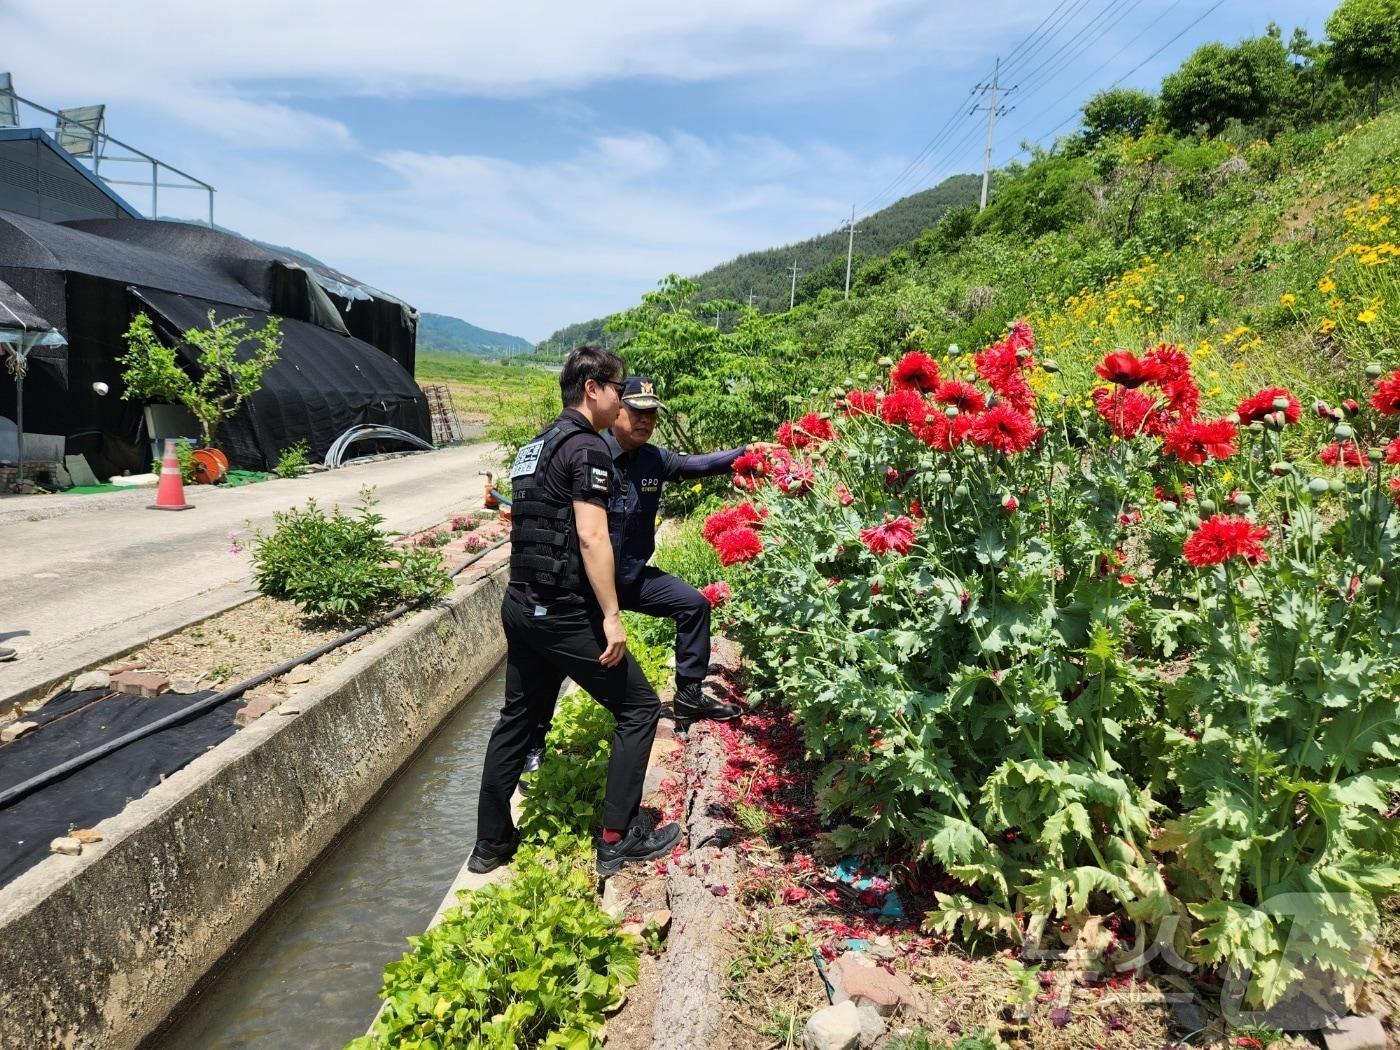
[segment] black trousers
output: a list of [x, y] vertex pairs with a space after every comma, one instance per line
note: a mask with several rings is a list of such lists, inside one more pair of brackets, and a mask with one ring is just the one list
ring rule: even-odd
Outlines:
[[[671, 618], [676, 621], [677, 633], [675, 650], [677, 679], [703, 680], [708, 672], [711, 640], [711, 607], [709, 601], [696, 589], [677, 577], [667, 574], [652, 566], [646, 566], [636, 583], [620, 590], [618, 595], [620, 608], [650, 616]], [[531, 749], [542, 749], [555, 710], [552, 703], [535, 727], [530, 744]]]
[[650, 753], [660, 709], [658, 697], [630, 652], [616, 667], [605, 668], [597, 661], [606, 644], [600, 616], [581, 607], [551, 607], [536, 616], [537, 608], [507, 592], [500, 611], [508, 648], [505, 699], [485, 755], [478, 811], [478, 837], [498, 841], [510, 839], [515, 832], [509, 806], [538, 726], [549, 725], [561, 684], [567, 676], [612, 713], [617, 721], [612, 738], [605, 798], [604, 827], [622, 830], [629, 826], [638, 813]]

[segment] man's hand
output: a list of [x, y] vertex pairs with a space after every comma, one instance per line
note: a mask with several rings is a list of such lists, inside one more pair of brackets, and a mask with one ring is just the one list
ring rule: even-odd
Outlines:
[[622, 662], [626, 655], [627, 637], [626, 632], [618, 613], [614, 613], [603, 618], [603, 628], [607, 646], [600, 655], [599, 662], [605, 667], [613, 667]]
[[745, 446], [745, 453], [765, 453], [774, 451], [782, 447], [779, 443], [764, 441], [760, 441], [751, 443]]

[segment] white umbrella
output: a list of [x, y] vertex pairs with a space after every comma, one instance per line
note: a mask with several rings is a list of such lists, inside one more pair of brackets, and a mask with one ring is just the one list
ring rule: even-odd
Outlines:
[[37, 349], [63, 347], [67, 345], [67, 339], [35, 311], [31, 304], [7, 284], [0, 282], [0, 351], [4, 351], [7, 365], [16, 382], [16, 417], [18, 444], [18, 467], [17, 482], [22, 483], [24, 479], [24, 444], [23, 383], [31, 353]]

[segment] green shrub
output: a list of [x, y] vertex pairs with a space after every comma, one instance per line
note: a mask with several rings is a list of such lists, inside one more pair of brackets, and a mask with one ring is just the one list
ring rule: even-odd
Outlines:
[[272, 472], [279, 478], [289, 479], [298, 477], [305, 473], [309, 465], [308, 456], [308, 448], [306, 440], [300, 440], [287, 448], [283, 449]]
[[273, 533], [254, 532], [254, 580], [261, 594], [293, 600], [309, 617], [332, 623], [358, 622], [371, 614], [412, 598], [442, 595], [450, 586], [450, 577], [441, 569], [439, 556], [433, 551], [395, 548], [382, 528], [383, 517], [373, 511], [372, 489], [365, 488], [356, 514], [350, 515], [338, 508], [328, 517], [311, 499], [305, 507], [275, 513]]
[[638, 980], [637, 941], [618, 933], [616, 923], [595, 904], [590, 852], [565, 848], [527, 847], [517, 860], [514, 880], [459, 894], [460, 904], [424, 935], [408, 939], [413, 950], [385, 969], [383, 995], [389, 1001], [370, 1035], [350, 1042], [348, 1050], [472, 1047], [534, 1047], [589, 1048], [598, 1046], [605, 1013], [620, 1006], [624, 988]]

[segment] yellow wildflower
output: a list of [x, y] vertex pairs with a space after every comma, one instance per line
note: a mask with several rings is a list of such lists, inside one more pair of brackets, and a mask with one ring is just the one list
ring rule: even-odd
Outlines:
[[702, 490], [702, 484], [698, 482], [691, 487], [691, 491], [694, 493], [700, 493]]
[[1318, 331], [1323, 334], [1327, 334], [1336, 328], [1336, 322], [1331, 318], [1325, 318], [1318, 324]]
[[1357, 321], [1366, 324], [1371, 324], [1377, 319], [1377, 315], [1375, 311], [1371, 309], [1366, 309], [1357, 314]]
[[1296, 302], [1296, 295], [1290, 292], [1286, 292], [1280, 296], [1279, 302], [1281, 306], [1288, 308], [1292, 307]]
[[1325, 295], [1329, 295], [1335, 291], [1336, 287], [1336, 281], [1329, 275], [1322, 277], [1317, 286], [1319, 292]]

